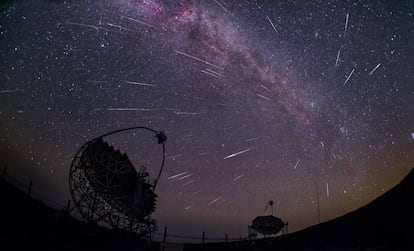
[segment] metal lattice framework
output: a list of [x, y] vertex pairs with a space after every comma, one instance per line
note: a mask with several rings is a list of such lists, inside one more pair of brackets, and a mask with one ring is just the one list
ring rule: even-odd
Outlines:
[[[164, 133], [156, 131], [147, 127], [133, 127], [110, 132], [87, 142], [78, 149], [72, 161], [69, 176], [69, 184], [72, 199], [78, 211], [84, 220], [90, 223], [99, 224], [110, 228], [131, 231], [143, 236], [150, 236], [156, 229], [156, 225], [155, 220], [151, 219], [151, 214], [155, 211], [156, 199], [155, 189], [162, 172], [165, 160], [165, 145], [166, 137]], [[156, 179], [151, 179], [144, 166], [137, 172], [126, 154], [123, 154], [103, 140], [104, 137], [117, 133], [130, 130], [140, 130], [138, 129], [147, 130], [155, 134], [159, 144], [162, 145], [162, 162], [158, 175]]]

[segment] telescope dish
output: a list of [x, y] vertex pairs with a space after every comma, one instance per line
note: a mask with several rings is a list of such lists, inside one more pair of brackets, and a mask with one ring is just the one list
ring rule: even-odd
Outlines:
[[[155, 220], [151, 219], [151, 214], [155, 211], [157, 195], [155, 193], [155, 189], [162, 172], [165, 160], [165, 146], [166, 138], [165, 134], [146, 127], [133, 127], [110, 132], [87, 142], [79, 148], [72, 160], [69, 176], [69, 183], [72, 200], [83, 219], [87, 222], [101, 225], [115, 229], [127, 230], [145, 236], [151, 235], [156, 229], [156, 225]], [[156, 141], [162, 147], [162, 163], [157, 178], [151, 178], [144, 165], [137, 171], [126, 154], [115, 148], [103, 139], [104, 137], [128, 130], [147, 130], [154, 134]]]

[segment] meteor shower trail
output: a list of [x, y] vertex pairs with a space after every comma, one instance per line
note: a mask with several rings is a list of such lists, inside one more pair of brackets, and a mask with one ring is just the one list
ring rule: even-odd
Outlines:
[[[124, 163], [133, 165], [137, 176], [142, 169], [149, 173], [144, 179], [153, 185], [158, 176], [155, 192], [157, 196], [155, 211], [147, 216], [157, 221], [161, 233], [155, 232], [156, 237], [162, 237], [163, 226], [168, 226], [167, 242], [173, 235], [193, 236], [196, 243], [204, 230], [206, 235], [205, 241], [226, 236], [247, 238], [247, 227], [270, 200], [275, 201], [275, 215], [289, 223], [289, 231], [294, 232], [317, 223], [317, 205], [324, 222], [363, 206], [410, 171], [414, 162], [414, 69], [414, 1], [268, 0], [71, 0], [9, 1], [0, 2], [0, 173], [6, 163], [11, 173], [20, 174], [21, 180], [32, 179], [35, 191], [51, 195], [56, 202], [65, 201], [70, 191], [67, 183], [73, 157], [84, 144], [108, 132], [121, 130], [120, 134], [105, 136], [103, 140], [115, 153], [114, 158], [91, 158], [92, 162], [109, 167], [98, 182], [128, 179]], [[132, 193], [138, 197], [140, 186], [121, 188]], [[146, 128], [154, 130], [122, 131], [134, 127]], [[161, 144], [160, 131], [166, 135], [167, 140]], [[102, 225], [115, 224], [117, 216]], [[122, 162], [127, 155], [130, 163]], [[366, 250], [375, 246], [358, 248]]]

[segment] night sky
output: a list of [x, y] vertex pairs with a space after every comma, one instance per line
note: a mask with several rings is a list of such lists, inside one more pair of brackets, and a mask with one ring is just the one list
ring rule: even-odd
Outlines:
[[[166, 165], [156, 191], [159, 198], [155, 215], [161, 230], [167, 225], [171, 234], [199, 236], [206, 230], [206, 236], [232, 237], [245, 236], [253, 218], [263, 214], [267, 202], [273, 199], [275, 215], [289, 222], [289, 233], [318, 223], [317, 196], [319, 200], [321, 222], [327, 221], [364, 205], [396, 184], [412, 169], [414, 158], [414, 1], [246, 1], [228, 0], [196, 1], [150, 0], [54, 1], [31, 1], [12, 1], [0, 6], [0, 165], [9, 164], [8, 172], [25, 182], [33, 178], [33, 189], [64, 206], [69, 198], [68, 176], [72, 156], [83, 143], [108, 131], [134, 126], [146, 126], [165, 132], [168, 137]], [[153, 176], [158, 172], [163, 152], [151, 133], [138, 131], [110, 136], [106, 140], [128, 154], [135, 167], [146, 165]]]

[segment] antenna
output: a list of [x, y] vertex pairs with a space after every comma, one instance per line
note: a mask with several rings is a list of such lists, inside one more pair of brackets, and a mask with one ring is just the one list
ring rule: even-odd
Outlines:
[[266, 212], [269, 206], [271, 207], [271, 214], [273, 217], [273, 204], [274, 204], [272, 200], [270, 201], [266, 204], [266, 206], [264, 212], [266, 215]]
[[316, 196], [317, 207], [318, 219], [318, 223], [322, 222], [321, 221], [320, 214], [320, 210], [319, 197], [318, 184], [317, 180], [315, 180], [315, 184]]

